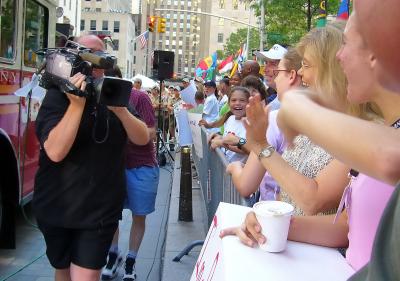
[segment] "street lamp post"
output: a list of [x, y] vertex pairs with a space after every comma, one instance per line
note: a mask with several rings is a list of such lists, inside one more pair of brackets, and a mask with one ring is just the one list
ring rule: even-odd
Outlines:
[[256, 28], [258, 28], [258, 26], [242, 21], [232, 18], [220, 15], [204, 12], [198, 11], [186, 10], [180, 9], [162, 8], [156, 8], [158, 9], [154, 9], [154, 11], [158, 11], [163, 12], [163, 11], [170, 12], [174, 12], [189, 13], [205, 15], [213, 17], [222, 18], [231, 21], [240, 23], [244, 25]]
[[260, 13], [261, 11], [260, 18], [260, 52], [262, 52], [264, 48], [264, 43], [265, 25], [265, 15], [264, 0], [260, 0]]
[[[247, 36], [247, 51], [249, 50], [250, 32], [250, 27], [259, 28], [259, 26], [254, 25], [250, 23], [251, 17], [251, 8], [250, 10], [248, 23], [238, 20], [237, 19], [224, 16], [205, 12], [188, 10], [165, 8], [156, 8], [158, 9], [154, 9], [154, 11], [165, 12], [177, 12], [199, 14], [213, 17], [222, 18], [230, 21], [237, 22], [241, 24], [245, 25], [248, 27]], [[262, 46], [263, 42], [263, 37], [260, 37], [260, 46]], [[260, 35], [263, 34], [263, 24], [260, 31]]]

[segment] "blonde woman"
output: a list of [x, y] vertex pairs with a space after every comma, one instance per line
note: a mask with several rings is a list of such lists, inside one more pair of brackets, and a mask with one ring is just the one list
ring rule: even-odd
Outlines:
[[[278, 153], [274, 153], [264, 161], [260, 162], [259, 157], [261, 151], [268, 152], [276, 149], [269, 146], [270, 140], [262, 146], [256, 145], [257, 138], [265, 139], [265, 128], [261, 127], [257, 136], [250, 136], [246, 149], [251, 151], [248, 162], [242, 172], [237, 164], [228, 165], [228, 171], [232, 173], [235, 184], [244, 197], [251, 194], [260, 182], [266, 170], [279, 185], [281, 190], [280, 199], [294, 205], [296, 215], [314, 215], [321, 212], [333, 213], [339, 202], [343, 191], [349, 180], [347, 176], [350, 168], [338, 161], [333, 159], [326, 151], [314, 144], [306, 136], [300, 136], [295, 139], [293, 149], [287, 149], [283, 152], [282, 157]], [[297, 73], [302, 76], [303, 84], [318, 93], [319, 101], [326, 106], [341, 112], [355, 111], [346, 100], [346, 78], [335, 56], [343, 41], [343, 26], [336, 24], [312, 30], [299, 41], [297, 49], [302, 58], [301, 67]], [[264, 117], [260, 117], [260, 124], [267, 127], [268, 121], [268, 114]], [[284, 69], [284, 61], [279, 64], [279, 69]], [[275, 78], [279, 80], [280, 75], [288, 75], [288, 73], [281, 73]]]

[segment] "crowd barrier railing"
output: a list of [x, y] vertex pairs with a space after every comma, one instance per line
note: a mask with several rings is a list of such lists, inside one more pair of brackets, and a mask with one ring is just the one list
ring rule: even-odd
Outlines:
[[207, 140], [207, 134], [205, 128], [202, 127], [201, 132], [203, 157], [200, 159], [197, 155], [194, 146], [192, 152], [194, 163], [196, 167], [201, 188], [204, 200], [205, 207], [207, 214], [208, 224], [209, 226], [217, 209], [220, 202], [223, 202], [242, 205], [246, 205], [244, 198], [240, 196], [240, 195], [234, 186], [230, 175], [226, 173], [226, 168], [229, 163], [226, 158], [224, 152], [220, 149], [210, 150]]

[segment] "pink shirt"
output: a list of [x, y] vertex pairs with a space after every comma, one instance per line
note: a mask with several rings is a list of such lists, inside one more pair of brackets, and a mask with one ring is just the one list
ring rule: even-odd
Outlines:
[[349, 246], [346, 255], [346, 259], [355, 270], [358, 270], [366, 264], [370, 259], [373, 243], [379, 222], [385, 207], [391, 195], [394, 190], [394, 186], [389, 185], [360, 173], [353, 181], [350, 187], [345, 190], [346, 204], [349, 220], [349, 234], [348, 232]]

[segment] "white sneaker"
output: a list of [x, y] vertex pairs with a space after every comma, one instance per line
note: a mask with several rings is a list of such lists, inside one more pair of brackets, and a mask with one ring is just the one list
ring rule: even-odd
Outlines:
[[133, 258], [126, 258], [125, 265], [125, 272], [122, 280], [125, 281], [132, 281], [136, 280], [135, 262], [135, 259]]
[[108, 257], [108, 261], [105, 267], [103, 268], [101, 278], [103, 280], [110, 280], [114, 278], [118, 274], [118, 270], [123, 260], [122, 256], [119, 255], [119, 254], [111, 252], [109, 252]]

